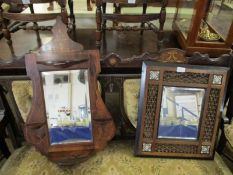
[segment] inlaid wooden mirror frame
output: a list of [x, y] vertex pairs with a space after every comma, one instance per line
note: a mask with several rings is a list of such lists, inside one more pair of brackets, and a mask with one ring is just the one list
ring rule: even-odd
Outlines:
[[[138, 118], [136, 138], [135, 155], [142, 156], [154, 156], [177, 157], [212, 159], [214, 155], [216, 139], [222, 112], [225, 89], [227, 85], [228, 69], [230, 68], [207, 66], [196, 66], [181, 64], [170, 64], [146, 61], [142, 65], [141, 85]], [[193, 101], [185, 101], [186, 97], [192, 98], [195, 97]], [[179, 116], [179, 123], [175, 120], [173, 121], [171, 117], [178, 118]], [[189, 103], [191, 107], [187, 107], [187, 103]], [[194, 100], [196, 105], [194, 110]], [[182, 130], [187, 132], [181, 132]], [[167, 131], [172, 130], [172, 132]]]
[[[32, 81], [33, 87], [33, 92], [32, 107], [25, 124], [24, 129], [24, 133], [26, 140], [37, 148], [41, 153], [45, 155], [51, 160], [62, 165], [75, 163], [74, 161], [85, 159], [93, 153], [104, 148], [107, 142], [114, 136], [115, 130], [115, 126], [111, 116], [104, 104], [102, 100], [98, 89], [97, 88], [97, 80], [96, 78], [100, 71], [99, 54], [98, 50], [88, 50], [84, 51], [81, 45], [70, 40], [67, 34], [66, 26], [58, 19], [53, 29], [53, 39], [47, 44], [41, 47], [41, 49], [36, 53], [26, 54], [25, 61], [27, 74]], [[78, 70], [86, 69], [88, 73], [89, 92], [90, 102], [91, 124], [92, 139], [88, 142], [84, 141], [51, 145], [46, 112], [46, 105], [44, 96], [43, 81], [41, 72], [53, 71]], [[79, 89], [75, 90], [79, 92]]]

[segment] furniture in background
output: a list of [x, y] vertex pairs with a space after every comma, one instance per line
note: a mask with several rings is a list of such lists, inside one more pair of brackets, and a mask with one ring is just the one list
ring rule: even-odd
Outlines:
[[[3, 3], [1, 6], [2, 10], [4, 11], [8, 11], [10, 8], [11, 7], [7, 4]], [[3, 28], [2, 23], [2, 22], [0, 22], [0, 39], [3, 37], [2, 26]]]
[[15, 149], [20, 147], [21, 146], [21, 142], [20, 141], [18, 136], [17, 138], [17, 132], [19, 132], [15, 121], [12, 114], [11, 109], [10, 109], [5, 97], [4, 92], [5, 91], [1, 85], [0, 100], [0, 149], [3, 154], [5, 158], [8, 158], [11, 154], [7, 143], [5, 139], [8, 138], [9, 140], [9, 144], [12, 144], [13, 148]]
[[7, 145], [5, 140], [6, 134], [5, 130], [6, 128], [7, 123], [8, 125], [7, 118], [5, 116], [5, 111], [3, 107], [2, 101], [0, 98], [0, 149], [1, 153], [5, 156], [4, 157], [8, 158], [10, 156], [10, 152]]
[[[160, 7], [160, 3], [156, 2], [152, 2], [147, 4], [146, 3], [138, 4], [133, 4], [127, 3], [129, 4], [114, 3], [114, 14], [121, 14], [125, 7], [126, 8], [132, 8], [133, 10], [133, 7], [141, 7], [142, 9], [142, 14], [143, 14], [147, 12], [147, 8], [148, 6], [152, 7]], [[167, 8], [168, 7], [176, 7], [177, 0], [170, 1], [168, 0]], [[119, 25], [116, 23], [112, 24], [115, 25]], [[142, 33], [144, 31], [141, 31], [141, 35]], [[153, 9], [156, 10], [155, 8]]]
[[[52, 13], [36, 14], [34, 11], [33, 5], [39, 3], [48, 3], [53, 1], [51, 0], [35, 0], [31, 1], [11, 0], [4, 0], [0, 1], [0, 23], [2, 23], [2, 28], [4, 36], [10, 49], [11, 53], [13, 57], [16, 57], [13, 47], [11, 36], [11, 32], [13, 32], [17, 29], [11, 30], [9, 29], [6, 20], [17, 21], [21, 21], [25, 25], [18, 25], [18, 28], [28, 30], [35, 30], [37, 38], [38, 45], [41, 46], [41, 42], [39, 34], [39, 30], [49, 30], [53, 27], [49, 26], [39, 26], [37, 22], [46, 21], [54, 19], [59, 15], [61, 15], [64, 23], [68, 25], [68, 17], [66, 9], [66, 2], [65, 0], [57, 1], [61, 9], [61, 13]], [[1, 6], [4, 3], [11, 5], [11, 3], [14, 3], [20, 5], [27, 5], [30, 9], [30, 13], [11, 13], [3, 10]], [[33, 22], [33, 26], [26, 26], [27, 22]]]
[[226, 157], [231, 161], [233, 161], [233, 122], [228, 120], [221, 124], [221, 132], [222, 130], [221, 134], [217, 149], [217, 151], [221, 154], [222, 154]]
[[[159, 0], [155, 1], [160, 5], [161, 8], [159, 13], [154, 12], [150, 14], [146, 13], [147, 5], [153, 2], [154, 1], [147, 0], [149, 1], [135, 1], [129, 2], [125, 0], [120, 1], [118, 0], [110, 1], [112, 0], [97, 0], [96, 3], [97, 8], [96, 9], [96, 23], [97, 27], [96, 32], [96, 45], [99, 49], [101, 46], [102, 35], [104, 35], [105, 31], [109, 30], [124, 31], [141, 31], [141, 33], [145, 30], [152, 30], [157, 33], [158, 31], [158, 40], [161, 42], [163, 38], [163, 29], [166, 17], [166, 8], [168, 1], [166, 0]], [[142, 14], [129, 14], [111, 13], [106, 13], [106, 7], [107, 3], [120, 4], [133, 4], [138, 5], [142, 4], [143, 8], [143, 10]], [[120, 22], [128, 24], [131, 23], [141, 23], [141, 27], [135, 26], [128, 26], [130, 25], [122, 26], [117, 25], [110, 27], [109, 28], [106, 24], [107, 21], [111, 21], [114, 23], [118, 23]], [[155, 20], [159, 20], [159, 27], [157, 27], [151, 22]]]
[[[180, 174], [188, 174], [192, 173], [197, 174], [219, 174], [230, 175], [232, 174], [216, 151], [214, 160], [177, 159], [175, 158], [139, 158], [133, 156], [133, 148], [134, 140], [127, 140], [129, 141], [124, 140], [112, 141], [103, 151], [98, 153], [86, 161], [80, 164], [76, 164], [68, 169], [64, 169], [49, 161], [46, 157], [42, 155], [34, 148], [28, 145], [16, 150], [12, 156], [7, 161], [0, 170], [0, 174], [3, 173], [11, 175], [16, 173], [17, 174], [22, 175], [26, 173], [35, 174], [43, 173], [52, 174], [91, 174], [95, 175], [120, 174], [146, 174], [150, 175], [155, 174], [166, 174], [171, 175], [175, 173]], [[171, 49], [163, 51], [158, 57], [152, 57], [148, 54], [146, 54], [137, 60], [128, 60], [127, 62], [122, 60], [117, 60], [117, 62], [106, 60], [102, 64], [105, 70], [109, 68], [113, 70], [118, 74], [127, 69], [131, 75], [135, 69], [141, 69], [141, 63], [143, 59], [153, 60], [157, 60], [180, 62], [198, 63], [229, 65], [229, 56], [220, 59], [221, 61], [217, 59], [207, 59], [209, 56], [197, 54], [192, 58], [186, 58], [183, 51]], [[137, 106], [131, 106], [131, 103], [127, 103], [127, 102], [137, 101], [137, 95], [140, 90], [132, 91], [133, 86], [137, 85], [138, 82], [130, 81], [125, 81], [121, 83], [128, 83], [127, 89], [122, 89], [126, 94], [130, 94], [132, 96], [124, 96], [121, 101], [116, 100], [117, 103], [122, 103], [127, 108], [133, 108], [137, 111]], [[26, 90], [23, 86], [19, 85], [24, 81], [20, 81], [13, 89], [21, 89]], [[26, 102], [18, 106], [25, 108], [30, 108], [30, 106], [25, 106]], [[121, 118], [120, 112], [117, 117]], [[105, 94], [104, 89], [102, 89], [102, 93]], [[17, 93], [14, 95], [17, 96], [21, 94]], [[114, 78], [114, 75], [108, 78]], [[30, 93], [24, 93], [29, 95], [31, 97]], [[122, 123], [125, 120], [120, 119]], [[111, 63], [107, 65], [104, 63]], [[114, 93], [114, 86], [112, 91]], [[100, 83], [104, 85], [104, 82]], [[124, 86], [120, 88], [126, 87], [124, 84]], [[28, 88], [27, 91], [31, 91]], [[21, 104], [21, 101], [17, 102]], [[113, 106], [116, 108], [119, 106]]]
[[196, 0], [198, 1], [190, 0], [178, 0], [176, 8], [177, 9], [173, 23], [173, 28], [177, 34], [178, 40], [181, 46], [187, 53], [189, 55], [196, 51], [203, 53], [207, 53], [213, 57], [217, 57], [225, 53], [229, 53], [231, 49], [233, 41], [233, 14], [231, 8], [222, 8], [220, 11], [220, 1], [216, 0]]
[[[229, 124], [225, 124], [223, 132], [224, 136], [222, 137], [225, 137], [225, 144], [221, 145], [222, 149], [223, 148], [220, 153], [221, 153], [231, 160], [232, 162], [233, 160], [233, 123], [232, 120]], [[222, 144], [222, 142], [219, 143]]]
[[[232, 97], [233, 91], [233, 87], [232, 89], [233, 84], [232, 83], [233, 79], [233, 75], [231, 74], [229, 78], [229, 81], [227, 91], [228, 94], [227, 95], [229, 98], [225, 100], [226, 105], [227, 103], [226, 115], [222, 118], [222, 122], [220, 126], [222, 131], [220, 136], [219, 143], [217, 149], [220, 154], [222, 154], [230, 160], [233, 161], [233, 119], [232, 121], [233, 115], [233, 99], [232, 101], [233, 95]], [[233, 53], [230, 54], [233, 56]]]

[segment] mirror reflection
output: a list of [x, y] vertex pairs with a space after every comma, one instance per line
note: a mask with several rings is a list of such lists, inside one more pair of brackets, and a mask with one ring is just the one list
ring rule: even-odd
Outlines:
[[91, 116], [90, 105], [89, 89], [88, 76], [88, 72], [85, 68], [85, 70], [75, 70], [59, 71], [41, 72], [42, 76], [44, 95], [46, 111], [47, 121], [49, 130], [50, 140], [51, 145], [58, 144], [70, 143], [83, 142], [87, 142], [92, 140]]
[[158, 133], [158, 138], [187, 139], [194, 140], [198, 138], [199, 121], [200, 119], [202, 107], [205, 91], [205, 89], [197, 88], [172, 87], [165, 86], [164, 85], [163, 90], [162, 101], [161, 106], [159, 126]]

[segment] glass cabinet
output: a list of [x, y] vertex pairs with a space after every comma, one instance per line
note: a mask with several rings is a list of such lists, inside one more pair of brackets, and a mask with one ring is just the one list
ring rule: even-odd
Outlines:
[[207, 53], [211, 56], [218, 56], [224, 53], [229, 53], [231, 49], [233, 42], [233, 1], [223, 0], [178, 0], [176, 5], [177, 9], [173, 24], [173, 28], [176, 32], [180, 46], [186, 51], [188, 55], [189, 55], [196, 51], [203, 53]]

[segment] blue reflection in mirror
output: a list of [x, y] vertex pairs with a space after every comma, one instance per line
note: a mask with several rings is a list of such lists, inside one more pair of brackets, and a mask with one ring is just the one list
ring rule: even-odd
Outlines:
[[50, 140], [50, 145], [61, 144], [73, 143], [82, 142], [91, 142], [92, 140], [91, 110], [90, 109], [89, 85], [88, 80], [88, 70], [68, 70], [66, 71], [58, 71], [42, 72], [43, 86], [45, 103], [47, 120], [49, 130]]
[[158, 138], [181, 139], [185, 139], [196, 140], [198, 137], [199, 122], [202, 110], [202, 106], [204, 98], [205, 93], [205, 89], [199, 88], [174, 87], [173, 87], [165, 86], [163, 88], [160, 116], [158, 131]]

